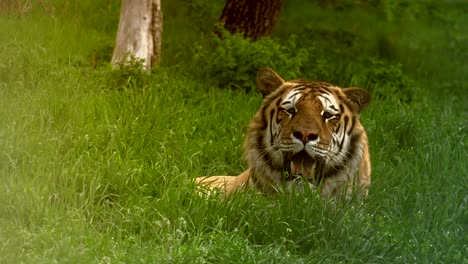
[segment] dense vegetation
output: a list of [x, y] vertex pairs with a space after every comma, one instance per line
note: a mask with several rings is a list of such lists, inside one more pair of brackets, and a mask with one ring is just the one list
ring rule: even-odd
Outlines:
[[[225, 35], [223, 42], [213, 36], [215, 25], [224, 4], [222, 0], [203, 1], [163, 0], [165, 21], [162, 65], [149, 75], [138, 71], [138, 64], [113, 71], [108, 66], [118, 20], [119, 8], [117, 1], [5, 1], [0, 18], [0, 228], [0, 263], [353, 263], [466, 263], [468, 252], [466, 231], [467, 215], [467, 153], [468, 111], [466, 101], [468, 89], [468, 5], [460, 1], [347, 0], [335, 1], [287, 1], [273, 37], [252, 43], [237, 36]], [[369, 133], [373, 167], [373, 184], [366, 203], [338, 203], [322, 200], [314, 193], [266, 197], [253, 192], [241, 193], [226, 201], [219, 197], [201, 198], [189, 179], [202, 175], [235, 175], [245, 169], [241, 147], [246, 126], [262, 100], [254, 87], [255, 72], [262, 66], [274, 67], [283, 77], [317, 79], [343, 86], [359, 86], [372, 91], [373, 101], [361, 118]]]

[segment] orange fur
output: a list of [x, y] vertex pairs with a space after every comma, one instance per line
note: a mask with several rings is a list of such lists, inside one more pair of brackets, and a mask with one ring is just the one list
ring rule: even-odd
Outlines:
[[299, 80], [285, 81], [271, 69], [266, 68], [259, 71], [256, 84], [264, 96], [263, 104], [250, 123], [244, 147], [249, 165], [249, 169], [238, 176], [222, 176], [200, 177], [196, 179], [196, 184], [219, 189], [229, 195], [250, 186], [268, 194], [274, 194], [281, 188], [299, 191], [306, 185], [321, 186], [321, 193], [325, 198], [345, 194], [348, 198], [357, 188], [362, 196], [366, 196], [370, 185], [371, 166], [366, 133], [359, 120], [359, 114], [366, 107], [370, 100], [368, 92], [359, 88], [342, 89], [327, 83]]

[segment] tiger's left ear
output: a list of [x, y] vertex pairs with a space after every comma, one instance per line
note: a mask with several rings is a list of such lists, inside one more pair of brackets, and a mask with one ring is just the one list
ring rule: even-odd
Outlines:
[[261, 68], [257, 74], [257, 88], [262, 92], [263, 96], [264, 97], [265, 97], [274, 91], [282, 85], [283, 85], [285, 81], [273, 70], [270, 68]]
[[371, 98], [369, 92], [365, 90], [360, 88], [353, 87], [351, 88], [347, 88], [343, 89], [343, 91], [348, 99], [353, 105], [352, 107], [354, 112], [355, 110], [358, 114], [359, 113], [366, 107], [367, 107], [370, 102]]

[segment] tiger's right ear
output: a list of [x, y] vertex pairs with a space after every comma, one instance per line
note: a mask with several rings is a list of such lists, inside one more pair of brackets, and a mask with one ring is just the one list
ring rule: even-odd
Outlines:
[[263, 97], [265, 97], [274, 91], [282, 85], [285, 81], [274, 71], [270, 68], [261, 68], [257, 74], [257, 86], [263, 95]]

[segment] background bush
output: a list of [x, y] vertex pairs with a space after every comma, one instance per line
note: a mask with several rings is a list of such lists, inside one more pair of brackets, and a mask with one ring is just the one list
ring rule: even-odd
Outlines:
[[270, 67], [280, 72], [284, 78], [289, 79], [299, 78], [304, 64], [309, 61], [309, 54], [315, 49], [312, 47], [297, 47], [296, 42], [297, 37], [293, 35], [289, 37], [285, 44], [280, 44], [276, 40], [268, 38], [264, 38], [254, 42], [248, 39], [243, 38], [241, 34], [231, 34], [221, 29], [221, 37], [214, 35], [211, 38], [212, 42], [207, 46], [200, 43], [196, 44], [193, 50], [194, 68], [203, 69], [201, 75], [207, 75], [211, 79], [216, 80], [216, 84], [221, 87], [228, 86], [251, 90], [256, 87], [256, 83], [252, 76], [256, 76], [258, 69], [265, 67]]

